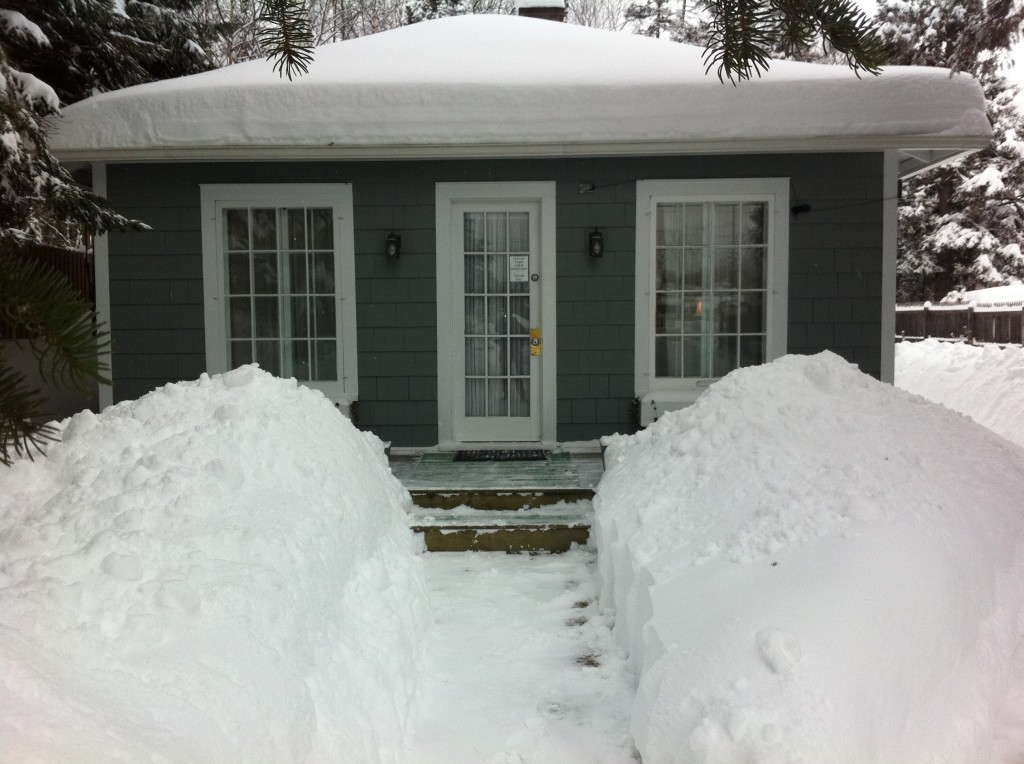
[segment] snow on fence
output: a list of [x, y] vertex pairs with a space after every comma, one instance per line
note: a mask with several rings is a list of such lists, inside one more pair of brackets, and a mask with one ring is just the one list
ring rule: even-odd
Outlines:
[[1024, 345], [1024, 301], [1011, 302], [952, 304], [915, 303], [896, 305], [896, 336], [902, 339], [923, 339], [931, 337], [941, 339], [965, 339], [972, 342]]

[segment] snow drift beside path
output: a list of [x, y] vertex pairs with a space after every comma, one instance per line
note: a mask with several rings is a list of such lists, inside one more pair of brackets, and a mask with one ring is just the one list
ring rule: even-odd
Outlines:
[[1018, 445], [1024, 446], [1024, 350], [1018, 347], [976, 346], [929, 339], [917, 343], [903, 342], [896, 344], [895, 384], [900, 388], [918, 394], [966, 415]]
[[867, 377], [833, 354], [789, 356], [765, 366], [738, 370], [715, 384], [691, 408], [670, 413], [635, 436], [611, 438], [607, 470], [595, 501], [603, 603], [616, 606], [616, 629], [641, 674], [632, 727], [643, 762], [874, 762], [990, 762], [1000, 746], [998, 731], [1024, 720], [1024, 700], [1008, 699], [1022, 681], [1010, 671], [1015, 652], [1020, 658], [1024, 607], [1024, 461], [1020, 450], [977, 425], [933, 404]]
[[403, 759], [420, 632], [426, 619], [422, 572], [403, 516], [409, 496], [389, 473], [379, 440], [357, 430], [318, 393], [248, 366], [223, 375], [167, 386], [140, 399], [71, 418], [47, 457], [0, 470], [0, 760], [6, 762], [210, 762], [273, 761], [389, 762]]

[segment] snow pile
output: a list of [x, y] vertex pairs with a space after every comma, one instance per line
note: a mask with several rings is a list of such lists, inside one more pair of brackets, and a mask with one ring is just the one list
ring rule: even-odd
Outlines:
[[51, 147], [70, 156], [85, 157], [97, 152], [133, 152], [170, 147], [204, 150], [203, 157], [230, 156], [228, 149], [303, 149], [321, 154], [353, 147], [419, 147], [473, 145], [530, 147], [529, 153], [561, 153], [576, 144], [661, 143], [700, 142], [745, 141], [742, 150], [790, 139], [842, 139], [848, 148], [864, 137], [888, 137], [887, 146], [914, 146], [925, 137], [946, 147], [983, 145], [991, 135], [982, 88], [972, 77], [932, 67], [887, 67], [879, 77], [856, 77], [847, 67], [774, 60], [764, 77], [732, 86], [706, 70], [701, 47], [629, 34], [514, 16], [465, 15], [422, 22], [359, 38], [318, 46], [308, 73], [292, 81], [281, 78], [267, 60], [244, 62], [203, 73], [100, 94], [67, 107], [51, 133]]
[[[1024, 719], [1024, 698], [1011, 698], [1019, 686], [1024, 604], [1024, 452], [981, 427], [933, 404], [868, 378], [832, 353], [811, 357], [788, 356], [766, 366], [738, 370], [712, 386], [691, 408], [669, 414], [635, 436], [610, 438], [607, 470], [595, 500], [603, 604], [615, 604], [617, 632], [640, 674], [632, 731], [645, 764], [668, 762], [989, 762], [1004, 730]], [[1010, 669], [1016, 652], [1018, 676]]]
[[18, 462], [0, 473], [0, 760], [62, 762], [396, 761], [404, 758], [409, 711], [418, 667], [418, 640], [427, 618], [422, 573], [403, 515], [409, 497], [389, 473], [379, 440], [358, 431], [318, 393], [248, 366], [223, 375], [169, 386], [96, 415], [86, 411], [70, 419], [46, 459]]
[[968, 416], [1011, 441], [1024, 447], [1024, 349], [991, 345], [980, 347], [929, 339], [916, 343], [897, 343], [895, 384], [900, 388], [922, 396]]

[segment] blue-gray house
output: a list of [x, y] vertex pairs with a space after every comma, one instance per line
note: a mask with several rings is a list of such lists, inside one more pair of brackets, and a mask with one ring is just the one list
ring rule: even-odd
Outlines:
[[778, 61], [763, 79], [732, 86], [704, 73], [700, 50], [676, 43], [522, 17], [468, 16], [434, 21], [321, 47], [309, 73], [289, 83], [262, 60], [98, 96], [67, 108], [51, 142], [65, 162], [91, 165], [94, 185], [119, 211], [150, 224], [149, 232], [112, 233], [97, 242], [98, 304], [112, 331], [112, 387], [101, 390], [101, 403], [136, 397], [160, 385], [253, 362], [356, 406], [359, 423], [399, 446], [573, 442], [625, 430], [692, 401], [710, 382], [735, 368], [790, 354], [833, 350], [879, 378], [892, 380], [897, 193], [900, 178], [986, 145], [990, 137], [981, 88], [972, 78], [939, 70], [902, 68], [859, 79], [846, 68]]

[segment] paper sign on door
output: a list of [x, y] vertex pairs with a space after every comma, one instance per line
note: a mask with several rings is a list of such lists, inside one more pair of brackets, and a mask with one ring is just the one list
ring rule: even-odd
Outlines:
[[509, 278], [511, 282], [529, 282], [529, 255], [509, 255]]

